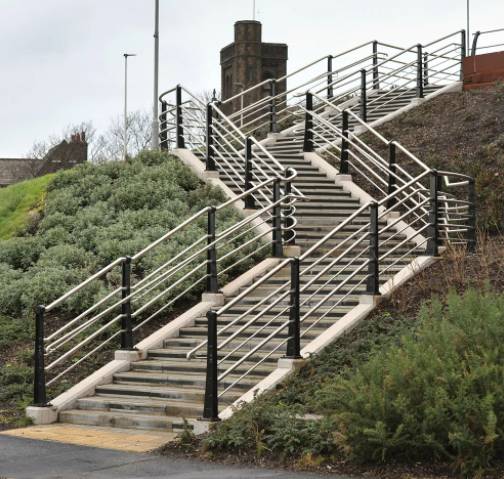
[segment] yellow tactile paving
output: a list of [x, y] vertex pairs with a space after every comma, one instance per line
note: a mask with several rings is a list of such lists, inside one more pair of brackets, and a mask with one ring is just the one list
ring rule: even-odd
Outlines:
[[52, 441], [76, 445], [140, 453], [149, 452], [171, 441], [177, 437], [176, 433], [105, 428], [73, 425], [69, 424], [51, 424], [53, 425], [36, 426], [32, 426], [25, 428], [9, 430], [1, 432], [0, 434], [23, 438], [48, 441]]

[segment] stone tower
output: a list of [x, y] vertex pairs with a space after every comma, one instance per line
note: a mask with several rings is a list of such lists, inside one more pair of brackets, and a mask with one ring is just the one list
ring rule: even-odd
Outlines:
[[[220, 54], [221, 58], [221, 89], [223, 101], [269, 78], [278, 78], [286, 75], [288, 54], [288, 48], [287, 44], [267, 43], [262, 43], [262, 24], [257, 21], [237, 21], [235, 25], [235, 38], [234, 42], [222, 49]], [[244, 101], [245, 106], [259, 100], [270, 93], [271, 84], [267, 84], [262, 87], [254, 90], [245, 96]], [[228, 114], [241, 108], [241, 100], [237, 100], [224, 107], [224, 111]], [[287, 82], [281, 82], [277, 87], [277, 94], [285, 91]]]

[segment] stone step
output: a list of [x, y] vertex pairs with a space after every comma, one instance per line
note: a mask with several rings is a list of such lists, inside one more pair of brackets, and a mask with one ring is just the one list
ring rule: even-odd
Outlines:
[[[179, 386], [191, 386], [197, 388], [205, 388], [206, 373], [202, 373], [185, 371], [183, 374], [172, 372], [167, 373], [163, 372], [131, 371], [114, 374], [114, 384], [156, 385]], [[249, 375], [239, 382], [236, 386], [237, 389], [250, 389], [263, 378], [261, 376]], [[232, 384], [236, 380], [241, 377], [230, 374], [220, 384], [225, 387]], [[206, 338], [207, 328], [202, 328]]]
[[73, 409], [71, 410], [62, 411], [59, 415], [59, 422], [100, 427], [106, 427], [130, 429], [160, 430], [165, 431], [180, 431], [184, 429], [184, 423], [181, 418], [155, 415], [122, 413], [118, 412]]
[[[194, 401], [204, 401], [204, 389], [200, 388], [190, 388], [160, 386], [147, 385], [121, 384], [109, 384], [96, 387], [96, 395], [103, 395], [126, 396], [144, 397], [170, 399]], [[235, 394], [237, 399], [239, 395]]]
[[133, 397], [111, 396], [93, 396], [77, 400], [77, 408], [83, 410], [99, 410], [113, 412], [120, 412], [126, 414], [144, 414], [162, 416], [175, 416], [179, 418], [186, 417], [197, 418], [202, 413], [203, 403], [186, 401], [146, 399]]
[[[131, 366], [132, 371], [160, 371], [171, 372], [175, 371], [184, 372], [197, 372], [202, 374], [206, 374], [206, 361], [197, 359], [185, 360], [172, 359], [168, 358], [168, 359], [159, 360], [151, 359], [134, 362]], [[272, 366], [260, 365], [253, 371], [256, 376], [264, 377], [272, 371]], [[244, 374], [249, 368], [242, 365], [235, 369], [235, 374]], [[196, 321], [196, 324], [206, 325], [206, 318], [202, 318]], [[226, 361], [222, 363], [222, 367], [228, 367], [232, 365], [232, 362]], [[225, 324], [221, 317], [219, 320], [219, 324]]]

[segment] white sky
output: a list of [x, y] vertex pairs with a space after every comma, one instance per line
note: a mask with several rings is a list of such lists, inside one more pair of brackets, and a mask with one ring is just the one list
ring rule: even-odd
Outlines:
[[[140, 56], [130, 60], [129, 109], [151, 109], [153, 73], [153, 16], [154, 0], [0, 0], [0, 157], [18, 157], [26, 154], [33, 142], [61, 132], [66, 125], [91, 120], [98, 129], [106, 128], [111, 118], [121, 113], [123, 106], [123, 52], [134, 52]], [[289, 71], [327, 53], [335, 53], [373, 39], [405, 46], [420, 42], [425, 43], [464, 27], [466, 22], [466, 0], [257, 0], [258, 19], [263, 23], [263, 41], [288, 43], [289, 47]], [[253, 0], [161, 0], [161, 50], [160, 89], [165, 90], [180, 82], [195, 92], [220, 87], [219, 49], [233, 40], [233, 25], [236, 20], [251, 19]], [[487, 30], [504, 26], [504, 0], [472, 0], [472, 30]]]

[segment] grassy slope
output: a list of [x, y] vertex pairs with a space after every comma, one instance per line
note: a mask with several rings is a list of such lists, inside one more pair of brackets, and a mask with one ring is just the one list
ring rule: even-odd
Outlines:
[[47, 175], [41, 177], [15, 184], [0, 190], [0, 239], [7, 239], [23, 231], [28, 225], [30, 221], [30, 213], [41, 206], [46, 193], [47, 187], [55, 175]]

